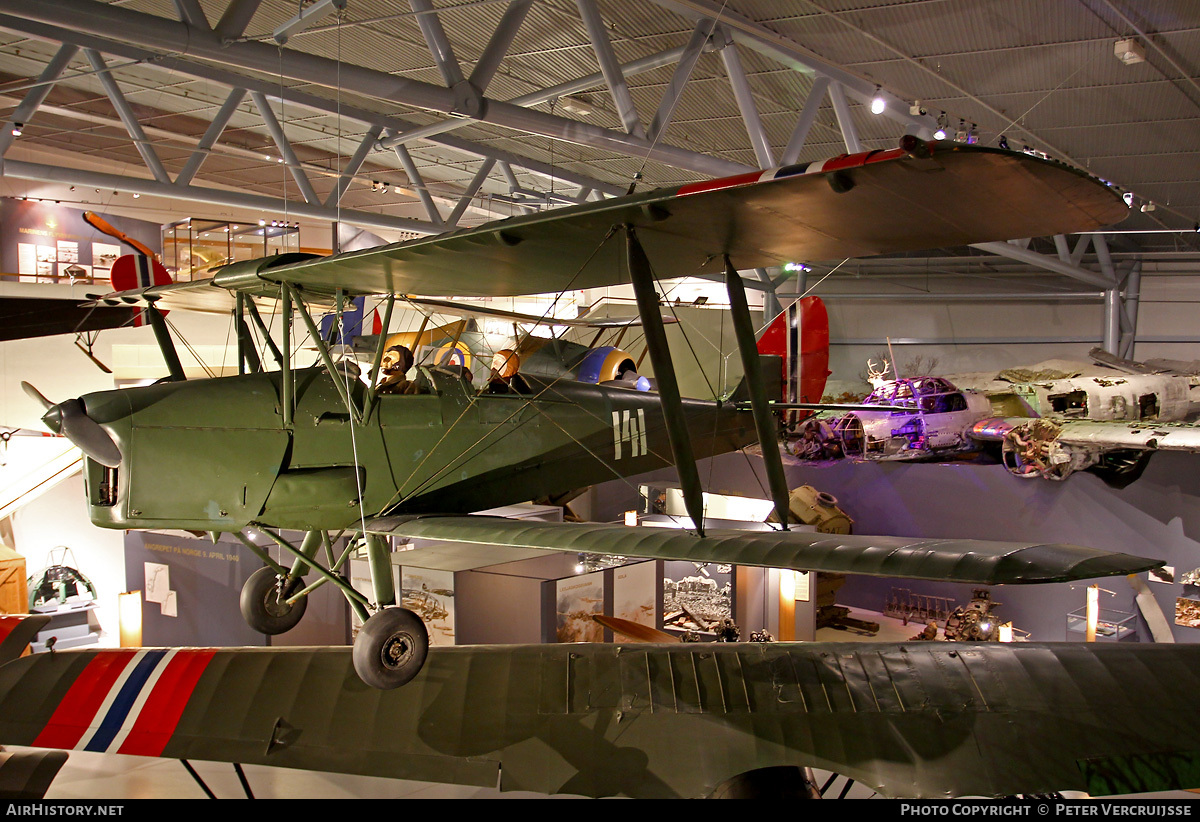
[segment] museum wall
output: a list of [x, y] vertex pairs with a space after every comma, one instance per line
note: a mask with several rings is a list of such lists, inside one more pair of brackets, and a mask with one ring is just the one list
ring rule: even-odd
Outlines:
[[[343, 595], [328, 584], [312, 594], [301, 622], [288, 633], [269, 638], [248, 627], [239, 610], [239, 595], [246, 578], [264, 564], [249, 549], [227, 535], [215, 544], [206, 538], [196, 538], [181, 532], [129, 531], [125, 536], [124, 565], [132, 586], [143, 590], [143, 644], [147, 646], [293, 646], [346, 644], [349, 640], [348, 610]], [[292, 560], [281, 557], [277, 546], [271, 552], [274, 558], [289, 568]], [[153, 601], [169, 599], [161, 587], [166, 578], [173, 603]], [[301, 535], [287, 534], [298, 541]]]
[[493, 566], [483, 569], [455, 573], [456, 645], [541, 643], [543, 634], [543, 586], [545, 581], [573, 575], [577, 557], [573, 554], [550, 554], [544, 557]]
[[[1078, 474], [1061, 483], [1015, 478], [997, 465], [836, 462], [786, 466], [790, 488], [807, 483], [838, 498], [840, 506], [855, 520], [854, 533], [934, 538], [968, 538], [1054, 543], [1063, 542], [1163, 559], [1180, 575], [1200, 564], [1200, 456], [1162, 453], [1153, 456], [1143, 477], [1124, 489], [1113, 489], [1090, 474]], [[997, 587], [992, 596], [1003, 604], [998, 612], [1036, 640], [1059, 641], [1066, 639], [1066, 614], [1084, 606], [1084, 587], [1094, 581], [1113, 595], [1101, 593], [1101, 607], [1136, 614], [1133, 591], [1125, 577], [1117, 577], [1066, 584]], [[906, 587], [914, 592], [949, 597], [962, 605], [970, 598], [972, 586], [851, 576], [839, 595], [838, 603], [880, 612], [893, 587]], [[762, 497], [761, 459], [732, 453], [701, 464], [701, 475], [712, 491]], [[1200, 587], [1152, 582], [1148, 584], [1179, 642], [1200, 642], [1200, 630], [1173, 624], [1176, 597], [1200, 599]], [[627, 486], [613, 481], [597, 490], [601, 499], [612, 495], [626, 505]], [[642, 482], [670, 480], [674, 471], [660, 471], [637, 479]], [[1139, 640], [1151, 641], [1140, 614], [1137, 619]]]

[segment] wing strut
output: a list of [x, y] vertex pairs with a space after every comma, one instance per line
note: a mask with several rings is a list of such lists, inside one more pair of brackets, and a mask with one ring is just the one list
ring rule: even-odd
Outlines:
[[787, 530], [789, 515], [789, 493], [780, 454], [775, 421], [769, 406], [757, 347], [743, 282], [739, 274], [726, 255], [724, 259], [726, 288], [730, 298], [732, 322], [743, 367], [746, 384], [749, 389], [752, 411], [776, 514], [783, 529]]
[[703, 536], [703, 493], [682, 405], [681, 396], [669, 350], [659, 306], [659, 299], [649, 261], [631, 225], [626, 226], [628, 268], [643, 326], [644, 336], [656, 379], [669, 440], [681, 485], [685, 506], [698, 534]]
[[256, 346], [245, 318], [246, 314], [245, 306], [247, 301], [246, 294], [238, 292], [236, 296], [235, 319], [239, 353], [239, 373], [258, 373], [264, 370], [257, 352]]
[[145, 312], [153, 329], [159, 347], [169, 371], [171, 381], [184, 381], [186, 377], [162, 313], [151, 303], [146, 307]]

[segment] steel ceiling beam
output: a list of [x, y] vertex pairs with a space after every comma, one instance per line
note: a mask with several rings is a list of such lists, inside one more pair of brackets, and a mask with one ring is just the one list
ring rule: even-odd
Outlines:
[[[43, 71], [34, 86], [28, 90], [25, 96], [11, 114], [9, 122], [15, 126], [19, 124], [23, 125], [31, 121], [34, 114], [45, 100], [61, 73], [67, 66], [78, 50], [76, 45], [63, 43]], [[9, 128], [0, 133], [0, 158], [2, 158], [16, 137]]]
[[863, 148], [854, 125], [844, 93], [844, 87], [838, 82], [834, 81], [829, 86], [828, 93], [831, 100], [847, 152], [852, 154], [863, 152]]
[[0, 162], [0, 175], [10, 178], [67, 185], [79, 185], [173, 199], [180, 199], [228, 207], [243, 208], [276, 214], [285, 213], [289, 216], [333, 222], [341, 220], [365, 227], [429, 234], [438, 234], [444, 229], [427, 222], [347, 209], [337, 210], [318, 205], [286, 201], [274, 197], [188, 185], [182, 186], [145, 179], [6, 159]]
[[[759, 167], [763, 169], [771, 168], [775, 163], [769, 139], [766, 135], [735, 43], [729, 41], [720, 53], [738, 107]], [[729, 37], [726, 31], [721, 28], [722, 36]]]
[[[541, 104], [558, 98], [596, 87], [604, 83], [604, 76], [598, 72], [583, 77], [510, 99], [509, 103], [524, 107]], [[414, 128], [381, 141], [379, 146], [386, 148], [417, 139], [425, 139], [469, 125], [474, 121], [467, 118], [454, 118]], [[650, 71], [675, 62], [685, 52], [685, 47], [667, 50], [620, 66], [625, 77]]]
[[418, 197], [424, 207], [429, 218], [433, 224], [444, 227], [444, 221], [432, 198], [429, 191], [410, 154], [404, 145], [397, 145], [394, 150]]
[[[729, 8], [727, 3], [708, 0], [651, 0], [656, 4], [692, 20], [701, 19], [717, 20], [728, 28], [736, 42], [795, 70], [825, 76], [842, 85], [847, 92], [862, 103], [867, 104], [875, 94], [875, 83], [823, 58], [791, 39]], [[930, 138], [937, 122], [927, 115], [915, 117], [908, 112], [908, 102], [884, 90], [882, 93], [888, 104], [882, 115], [906, 125], [912, 124], [923, 130], [926, 138]]]
[[246, 90], [242, 88], [234, 88], [230, 92], [222, 106], [201, 139], [197, 148], [189, 158], [184, 167], [176, 177], [175, 183], [179, 185], [186, 185], [190, 183], [213, 147], [219, 139], [230, 119], [246, 95]]
[[787, 145], [782, 153], [780, 161], [782, 165], [789, 165], [797, 162], [801, 151], [809, 133], [819, 113], [821, 104], [828, 91], [831, 81], [827, 76], [818, 76], [814, 81], [800, 113], [795, 127]]
[[511, 0], [503, 16], [476, 64], [469, 79], [472, 85], [481, 93], [485, 92], [523, 23], [534, 0]]
[[[647, 130], [647, 137], [653, 141], [662, 134], [669, 124], [683, 89], [689, 80], [700, 57], [709, 41], [715, 25], [706, 21], [700, 21], [694, 27], [688, 42], [683, 49], [671, 79], [661, 98], [659, 106]], [[623, 67], [624, 76], [630, 76], [629, 67]]]
[[645, 132], [630, 93], [606, 30], [598, 8], [593, 0], [576, 0], [576, 3], [613, 101], [626, 133], [644, 140]]
[[143, 130], [138, 118], [124, 97], [101, 55], [93, 49], [84, 49], [84, 53], [109, 99], [147, 167], [158, 182], [169, 183], [170, 179], [158, 156]]
[[[344, 64], [327, 58], [255, 42], [223, 43], [212, 31], [200, 31], [179, 22], [89, 0], [42, 0], [32, 4], [24, 0], [0, 0], [0, 10], [22, 19], [53, 25], [165, 52], [177, 52], [184, 43], [190, 56], [245, 70], [353, 92], [390, 103], [454, 115], [462, 113], [459, 99], [452, 90], [359, 66]], [[649, 160], [711, 176], [726, 176], [751, 170], [744, 165], [638, 137], [517, 106], [501, 101], [484, 98], [480, 121], [577, 145], [629, 155], [644, 156]]]
[[366, 133], [353, 155], [349, 158], [334, 187], [324, 203], [325, 207], [334, 207], [339, 206], [342, 197], [361, 168], [366, 158], [371, 152], [382, 130], [379, 126], [372, 126]]
[[[269, 99], [281, 100], [320, 113], [334, 115], [398, 132], [410, 130], [415, 127], [410, 121], [292, 89], [281, 88], [278, 83], [255, 79], [210, 65], [163, 54], [112, 40], [0, 13], [0, 28], [16, 31], [36, 39], [93, 48], [104, 53], [146, 63], [166, 71], [222, 84], [231, 88], [238, 87], [261, 91]], [[485, 146], [451, 135], [429, 140], [435, 144], [472, 157], [493, 157], [521, 167], [534, 174], [583, 186], [589, 186], [610, 195], [623, 194], [624, 187], [604, 182], [510, 152]]]
[[214, 28], [214, 33], [223, 42], [232, 40], [242, 36], [261, 3], [261, 0], [230, 0], [223, 14]]
[[972, 248], [1016, 260], [1034, 266], [1058, 273], [1107, 290], [1114, 287], [1114, 281], [1101, 275], [1078, 266], [1064, 263], [1057, 258], [1019, 247], [1006, 242], [991, 242], [970, 245]]
[[292, 175], [306, 203], [313, 205], [319, 204], [320, 200], [303, 169], [266, 96], [257, 91], [251, 91], [251, 96], [269, 133], [277, 147], [289, 171]]

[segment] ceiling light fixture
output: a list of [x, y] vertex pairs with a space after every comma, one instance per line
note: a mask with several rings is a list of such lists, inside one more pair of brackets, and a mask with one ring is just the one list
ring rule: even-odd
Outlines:
[[11, 129], [11, 133], [13, 137], [18, 137], [22, 135], [23, 123], [14, 123]]
[[1131, 65], [1143, 62], [1145, 61], [1145, 52], [1143, 47], [1138, 43], [1136, 39], [1130, 38], [1117, 41], [1114, 46], [1114, 54], [1119, 61], [1126, 65]]
[[558, 101], [563, 111], [574, 115], [583, 117], [590, 116], [595, 110], [584, 101], [576, 97], [565, 96], [560, 97]]
[[886, 108], [886, 102], [881, 93], [881, 87], [876, 85], [874, 98], [871, 100], [870, 109], [873, 114], [878, 115], [883, 113]]
[[934, 139], [939, 140], [944, 140], [947, 136], [948, 119], [945, 111], [942, 111], [937, 120], [937, 129], [934, 133]]

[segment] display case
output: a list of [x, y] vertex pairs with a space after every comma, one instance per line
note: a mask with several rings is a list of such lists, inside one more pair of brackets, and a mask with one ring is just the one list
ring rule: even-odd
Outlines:
[[[1100, 608], [1098, 615], [1096, 633], [1096, 641], [1120, 641], [1136, 635], [1135, 614], [1112, 609]], [[1066, 618], [1066, 640], [1078, 640], [1086, 636], [1087, 626], [1086, 605], [1069, 613]]]

